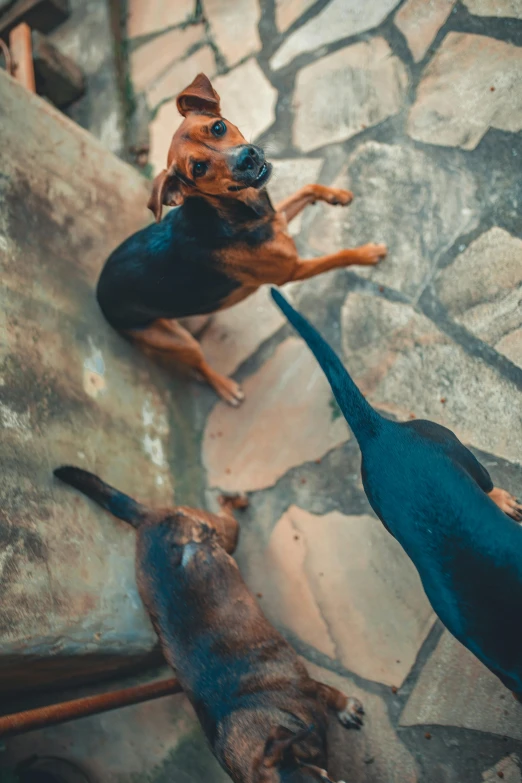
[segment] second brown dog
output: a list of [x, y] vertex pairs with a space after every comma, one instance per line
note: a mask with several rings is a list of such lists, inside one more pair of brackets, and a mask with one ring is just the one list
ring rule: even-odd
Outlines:
[[222, 512], [215, 514], [182, 506], [153, 510], [141, 505], [88, 472], [74, 467], [61, 467], [53, 472], [58, 478], [79, 490], [116, 516], [137, 528], [136, 568], [139, 592], [158, 635], [165, 658], [175, 671], [182, 687], [194, 708], [216, 758], [236, 783], [328, 783], [326, 736], [328, 711], [332, 711], [346, 728], [362, 726], [363, 709], [359, 701], [311, 678], [292, 647], [268, 622], [230, 555], [238, 541], [238, 526], [231, 509], [245, 505], [240, 498], [221, 498]]

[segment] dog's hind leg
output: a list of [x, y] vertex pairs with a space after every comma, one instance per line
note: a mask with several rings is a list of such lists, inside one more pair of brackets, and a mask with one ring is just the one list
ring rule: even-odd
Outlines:
[[494, 487], [488, 494], [495, 504], [506, 514], [518, 522], [522, 522], [522, 504], [510, 493], [508, 491], [498, 487]]
[[409, 422], [405, 422], [402, 426], [415, 430], [423, 437], [441, 445], [452, 461], [463, 469], [491, 499], [505, 513], [516, 521], [522, 522], [522, 506], [518, 500], [506, 490], [495, 487], [488, 471], [473, 454], [457, 437], [452, 431], [434, 422], [422, 420], [416, 420]]
[[348, 697], [340, 691], [328, 685], [316, 682], [318, 696], [322, 699], [329, 711], [334, 712], [341, 724], [347, 728], [355, 728], [359, 729], [363, 724], [363, 719], [364, 711], [362, 703], [357, 699], [353, 697]]
[[196, 339], [183, 327], [176, 320], [166, 319], [158, 319], [145, 329], [127, 330], [126, 334], [134, 341], [169, 356], [195, 370], [202, 375], [209, 384], [213, 387], [220, 397], [235, 408], [244, 400], [244, 395], [239, 385], [234, 381], [213, 370], [206, 362], [200, 345]]

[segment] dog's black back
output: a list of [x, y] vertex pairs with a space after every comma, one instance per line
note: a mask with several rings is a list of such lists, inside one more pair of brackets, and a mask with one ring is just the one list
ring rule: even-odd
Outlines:
[[450, 631], [479, 658], [518, 696], [522, 698], [522, 528], [504, 514], [486, 494], [493, 488], [489, 474], [452, 432], [432, 422], [416, 420], [401, 424], [384, 419], [366, 401], [331, 348], [308, 322], [294, 310], [278, 292], [273, 290], [274, 299], [310, 347], [326, 374], [336, 398], [359, 443], [362, 454], [362, 475], [365, 492], [374, 511], [394, 537], [399, 541], [418, 569], [426, 593], [434, 609]]
[[97, 298], [102, 311], [111, 325], [120, 330], [144, 328], [158, 318], [178, 318], [209, 313], [218, 309], [223, 301], [240, 286], [240, 282], [228, 274], [222, 261], [223, 255], [232, 246], [255, 248], [272, 237], [273, 229], [267, 217], [273, 210], [266, 194], [266, 213], [260, 216], [242, 202], [231, 199], [222, 204], [220, 213], [206, 199], [190, 198], [181, 206], [173, 209], [158, 223], [150, 225], [129, 237], [110, 255], [102, 271], [97, 288]]

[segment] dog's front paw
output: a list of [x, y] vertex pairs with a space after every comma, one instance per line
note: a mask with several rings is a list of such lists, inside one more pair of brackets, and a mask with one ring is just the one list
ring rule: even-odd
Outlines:
[[522, 522], [522, 505], [512, 494], [505, 490], [498, 487], [494, 487], [489, 496], [504, 513], [513, 519], [518, 522]]
[[351, 203], [354, 197], [352, 192], [346, 190], [335, 188], [329, 188], [327, 196], [325, 200], [331, 205], [340, 205], [345, 206]]
[[358, 248], [359, 259], [357, 263], [364, 265], [374, 265], [387, 256], [387, 249], [386, 245], [382, 244], [369, 243]]
[[222, 494], [218, 497], [218, 501], [221, 507], [227, 507], [232, 509], [241, 510], [248, 508], [249, 504], [248, 496], [244, 493], [237, 493], [233, 494]]
[[337, 716], [342, 725], [346, 728], [351, 728], [360, 729], [363, 725], [363, 719], [364, 711], [362, 703], [354, 697], [348, 697], [346, 706], [343, 710], [338, 712]]

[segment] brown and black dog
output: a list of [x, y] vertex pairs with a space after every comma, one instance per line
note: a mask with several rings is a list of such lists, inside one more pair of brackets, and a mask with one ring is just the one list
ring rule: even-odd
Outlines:
[[137, 531], [136, 569], [139, 592], [158, 635], [165, 658], [175, 671], [182, 687], [194, 708], [216, 758], [236, 783], [331, 783], [326, 771], [327, 762], [326, 735], [328, 711], [334, 712], [345, 727], [360, 728], [364, 709], [358, 701], [329, 686], [312, 680], [294, 650], [268, 622], [231, 556], [238, 540], [238, 527], [231, 508], [245, 506], [239, 498], [223, 498], [220, 515], [180, 506], [155, 510], [149, 509], [101, 481], [97, 476], [76, 467], [62, 467], [53, 471], [58, 478], [81, 491], [117, 517], [131, 524]]
[[[244, 397], [238, 384], [214, 371], [206, 362], [199, 343], [176, 319], [212, 313], [240, 302], [266, 283], [281, 285], [292, 281], [305, 280], [326, 271], [355, 264], [374, 265], [387, 254], [383, 244], [369, 244], [304, 261], [300, 257], [286, 226], [304, 207], [317, 201], [343, 205], [349, 204], [353, 197], [349, 191], [317, 185], [307, 185], [274, 208], [265, 188], [272, 170], [261, 148], [248, 143], [236, 127], [221, 117], [219, 97], [205, 74], [200, 74], [177, 98], [178, 111], [185, 118], [174, 135], [168, 152], [167, 167], [155, 178], [149, 205], [158, 222], [131, 236], [111, 254], [102, 271], [97, 288], [98, 302], [109, 324], [137, 343], [167, 355], [187, 365], [205, 378], [222, 398], [232, 405], [238, 405]], [[163, 205], [178, 207], [161, 220]]]

